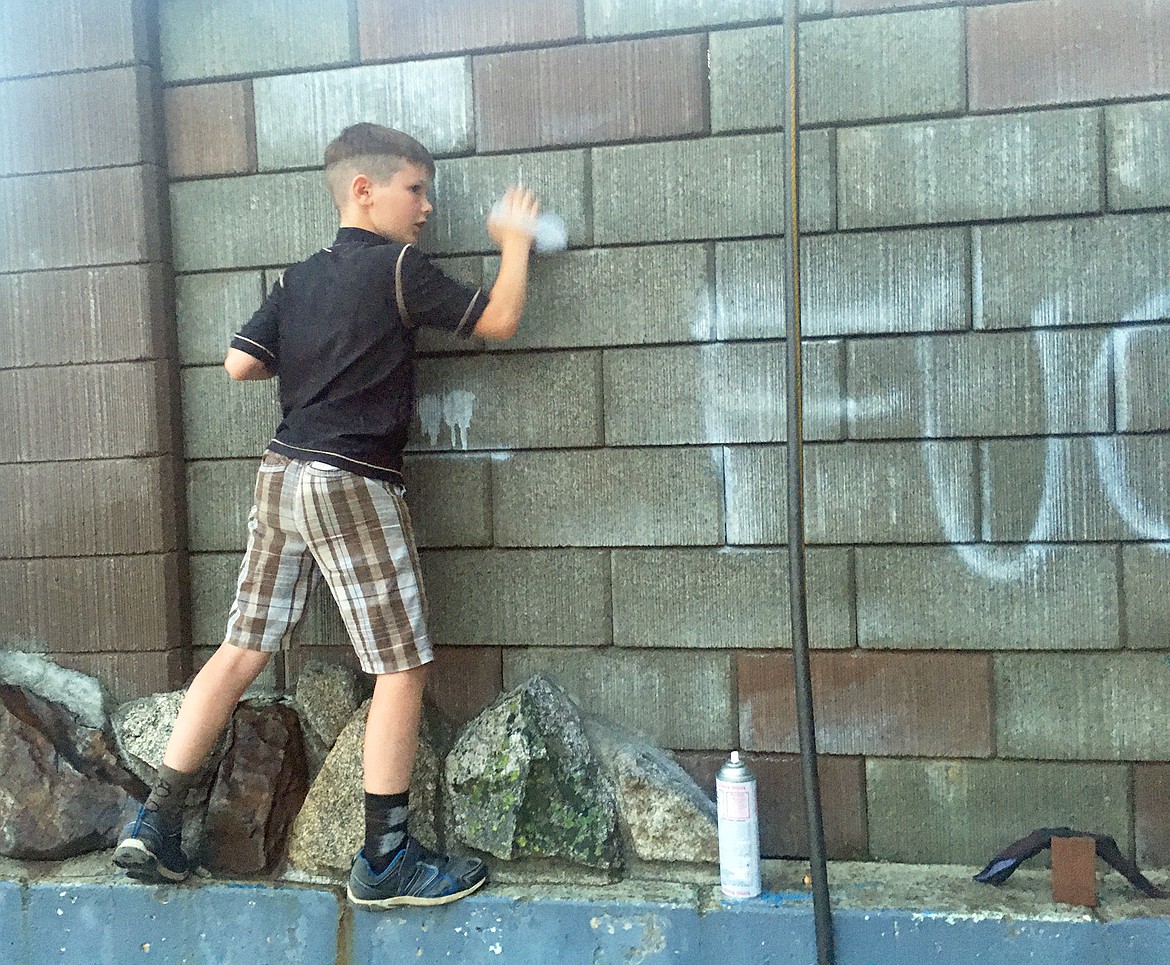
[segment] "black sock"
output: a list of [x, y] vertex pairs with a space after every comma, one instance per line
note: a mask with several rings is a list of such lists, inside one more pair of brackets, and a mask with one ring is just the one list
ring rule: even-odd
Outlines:
[[176, 771], [163, 764], [158, 769], [155, 783], [144, 805], [146, 811], [155, 812], [162, 823], [170, 825], [181, 824], [188, 790], [194, 785], [195, 775]]
[[409, 809], [408, 804], [409, 792], [386, 795], [373, 794], [365, 792], [365, 836], [364, 855], [374, 874], [380, 874], [406, 845]]

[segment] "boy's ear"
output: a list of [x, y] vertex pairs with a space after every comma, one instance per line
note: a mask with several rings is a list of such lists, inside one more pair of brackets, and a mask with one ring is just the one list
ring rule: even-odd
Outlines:
[[373, 182], [368, 175], [359, 173], [355, 175], [350, 185], [350, 197], [357, 202], [364, 205], [371, 203], [371, 190], [373, 186]]

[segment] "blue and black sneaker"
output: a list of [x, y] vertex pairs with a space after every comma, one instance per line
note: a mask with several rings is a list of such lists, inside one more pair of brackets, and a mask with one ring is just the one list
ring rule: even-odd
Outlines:
[[181, 824], [161, 820], [157, 812], [147, 812], [144, 807], [139, 809], [136, 819], [125, 826], [113, 856], [114, 863], [132, 877], [140, 880], [158, 882], [162, 881], [177, 882], [185, 880], [191, 872], [191, 862], [181, 847]]
[[472, 858], [454, 858], [427, 850], [412, 837], [408, 837], [406, 847], [381, 874], [375, 875], [361, 850], [352, 863], [347, 892], [350, 902], [359, 907], [382, 909], [405, 905], [426, 906], [450, 903], [471, 894], [487, 882], [487, 868], [482, 861]]

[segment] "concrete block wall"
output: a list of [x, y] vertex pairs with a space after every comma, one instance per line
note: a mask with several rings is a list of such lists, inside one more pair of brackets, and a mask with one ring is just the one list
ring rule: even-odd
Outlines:
[[[162, 0], [159, 10], [183, 408], [195, 650], [217, 645], [243, 540], [253, 469], [275, 423], [273, 386], [233, 386], [218, 368], [225, 344], [284, 266], [330, 240], [334, 222], [317, 167], [323, 146], [343, 125], [364, 118], [412, 130], [437, 153], [436, 211], [423, 242], [459, 276], [489, 285], [497, 267], [482, 219], [506, 184], [522, 179], [567, 221], [571, 250], [534, 264], [531, 301], [520, 336], [501, 346], [427, 339], [408, 471], [439, 653], [435, 696], [460, 719], [536, 670], [552, 673], [582, 701], [671, 748], [707, 783], [727, 749], [745, 747], [763, 779], [766, 848], [775, 855], [804, 851], [785, 581], [781, 4], [775, 0], [431, 0], [242, 0], [208, 14], [195, 4]], [[829, 838], [833, 856], [978, 863], [1005, 842], [1043, 824], [1070, 824], [1110, 833], [1147, 863], [1169, 864], [1170, 558], [1170, 194], [1170, 5], [1146, 1], [810, 0], [802, 4], [802, 201], [810, 621]], [[280, 671], [287, 686], [311, 656], [349, 659], [342, 628], [324, 599]]]
[[121, 699], [175, 686], [184, 676], [187, 651], [186, 551], [175, 329], [172, 313], [167, 192], [158, 104], [160, 82], [153, 12], [143, 0], [64, 0], [47, 15], [44, 4], [10, 0], [0, 16], [0, 440], [0, 646], [50, 653], [62, 664], [99, 675]]

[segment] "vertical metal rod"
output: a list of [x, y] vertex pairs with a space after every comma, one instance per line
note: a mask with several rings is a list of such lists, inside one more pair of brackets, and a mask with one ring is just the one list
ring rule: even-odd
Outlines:
[[785, 261], [787, 410], [787, 515], [790, 607], [798, 726], [808, 831], [818, 965], [835, 965], [832, 915], [829, 894], [817, 756], [808, 641], [803, 479], [803, 452], [799, 237], [799, 111], [797, 73], [798, 0], [785, 0], [785, 149], [784, 180], [786, 257]]

